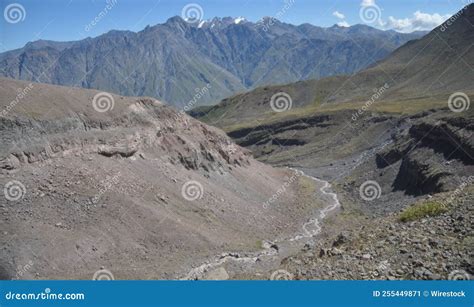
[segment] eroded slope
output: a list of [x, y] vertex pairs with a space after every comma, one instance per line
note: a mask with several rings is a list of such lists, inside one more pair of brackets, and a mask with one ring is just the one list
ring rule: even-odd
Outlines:
[[[0, 119], [1, 140], [0, 177], [2, 186], [1, 207], [1, 238], [0, 263], [3, 278], [82, 278], [89, 279], [101, 266], [109, 270], [118, 278], [177, 278], [209, 257], [225, 251], [259, 249], [262, 241], [292, 232], [313, 205], [306, 197], [308, 185], [296, 180], [286, 185], [293, 172], [270, 167], [254, 160], [247, 150], [236, 145], [220, 130], [205, 125], [150, 98], [133, 98], [111, 95], [103, 103], [99, 113], [91, 101], [99, 92], [2, 79], [0, 89], [2, 115]], [[262, 205], [284, 185], [287, 192], [276, 199], [269, 209]], [[18, 270], [27, 264], [28, 270]]]

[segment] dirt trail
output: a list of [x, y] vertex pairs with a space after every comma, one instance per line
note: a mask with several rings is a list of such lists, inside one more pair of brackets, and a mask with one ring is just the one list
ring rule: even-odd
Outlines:
[[258, 276], [258, 272], [265, 272], [273, 269], [277, 267], [282, 259], [299, 251], [304, 245], [312, 240], [321, 233], [322, 227], [321, 223], [329, 213], [341, 206], [336, 194], [328, 191], [331, 186], [329, 182], [305, 174], [299, 170], [291, 168], [293, 170], [313, 180], [322, 185], [319, 189], [320, 195], [318, 192], [315, 197], [327, 199], [328, 205], [317, 213], [315, 217], [304, 223], [302, 226], [303, 231], [288, 238], [283, 238], [264, 242], [262, 250], [251, 253], [228, 252], [224, 253], [212, 260], [190, 270], [185, 276], [180, 278], [186, 280], [201, 279], [205, 279], [208, 273], [225, 266], [226, 272], [229, 272], [230, 277], [236, 274], [250, 274], [254, 273]]

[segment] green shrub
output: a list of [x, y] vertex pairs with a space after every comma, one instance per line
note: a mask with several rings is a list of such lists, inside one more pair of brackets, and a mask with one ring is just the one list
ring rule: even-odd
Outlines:
[[434, 201], [427, 201], [429, 202], [419, 203], [414, 205], [406, 209], [400, 214], [399, 219], [400, 221], [404, 222], [416, 220], [428, 216], [436, 216], [441, 214], [447, 211], [446, 207], [442, 203]]

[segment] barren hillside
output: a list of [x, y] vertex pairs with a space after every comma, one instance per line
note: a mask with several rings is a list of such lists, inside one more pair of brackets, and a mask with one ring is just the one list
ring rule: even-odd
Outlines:
[[[99, 268], [104, 267], [113, 272], [116, 278], [179, 278], [209, 257], [235, 250], [242, 252], [260, 249], [263, 241], [294, 232], [314, 204], [307, 199], [312, 184], [299, 177], [286, 184], [294, 175], [293, 171], [272, 168], [254, 160], [247, 150], [236, 145], [220, 130], [205, 125], [150, 98], [134, 98], [100, 93], [95, 91], [0, 79], [0, 102], [2, 113], [0, 120], [1, 139], [0, 176], [1, 185], [0, 210], [1, 214], [0, 267], [3, 278], [38, 279], [89, 279]], [[287, 193], [276, 198], [271, 207], [264, 207], [265, 203], [284, 185]], [[18, 276], [18, 268], [30, 263], [31, 268]]]

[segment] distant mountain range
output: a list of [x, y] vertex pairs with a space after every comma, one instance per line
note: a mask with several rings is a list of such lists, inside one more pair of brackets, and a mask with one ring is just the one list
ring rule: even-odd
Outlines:
[[[193, 110], [192, 115], [206, 122], [223, 128], [228, 131], [233, 130], [232, 126], [240, 127], [245, 123], [250, 125], [261, 124], [266, 118], [274, 120], [276, 115], [270, 107], [271, 96], [279, 92], [284, 92], [291, 96], [291, 112], [278, 113], [281, 118], [287, 115], [303, 116], [331, 108], [361, 108], [360, 104], [369, 101], [373, 95], [382, 89], [383, 94], [377, 96], [377, 105], [388, 107], [388, 103], [395, 103], [397, 108], [405, 111], [438, 106], [447, 107], [448, 97], [457, 91], [473, 96], [474, 92], [474, 30], [474, 5], [471, 4], [452, 17], [447, 22], [433, 30], [422, 38], [408, 43], [396, 50], [386, 58], [355, 74], [336, 76], [281, 85], [260, 87], [252, 91], [227, 98], [215, 106], [204, 106]], [[387, 103], [381, 104], [381, 100]]]
[[[273, 165], [299, 168], [330, 181], [344, 195], [346, 215], [354, 203], [360, 203], [355, 212], [364, 211], [369, 214], [380, 212], [397, 212], [418, 197], [456, 190], [462, 181], [474, 172], [474, 112], [472, 106], [474, 99], [474, 4], [470, 4], [419, 40], [408, 42], [383, 60], [355, 74], [303, 81], [284, 85], [266, 86], [227, 98], [216, 106], [201, 106], [189, 113], [200, 120], [223, 129], [240, 145], [250, 149], [256, 159]], [[380, 193], [378, 201], [369, 202], [361, 196], [362, 186], [369, 181], [376, 182]], [[348, 249], [358, 248], [354, 243]]]
[[280, 84], [341, 74], [352, 74], [384, 58], [398, 47], [425, 34], [421, 32], [406, 34], [389, 31], [383, 31], [363, 25], [323, 28], [307, 24], [297, 26], [266, 18], [256, 24], [241, 18], [217, 18], [197, 23], [189, 23], [179, 17], [173, 17], [163, 24], [148, 27], [137, 33], [129, 31], [111, 31], [98, 37], [72, 42], [35, 41], [27, 44], [22, 48], [0, 54], [0, 76], [46, 83], [97, 89], [132, 96], [152, 96], [179, 107], [214, 103], [233, 94], [263, 85]]
[[[215, 19], [190, 25], [178, 17], [138, 33], [114, 31], [97, 38], [76, 42], [39, 41], [0, 56], [2, 71], [20, 78], [101, 88], [101, 91], [0, 78], [0, 222], [0, 279], [178, 279], [413, 280], [469, 279], [474, 272], [472, 246], [474, 150], [474, 111], [470, 104], [474, 99], [474, 4], [470, 4], [421, 39], [409, 41], [386, 56], [377, 51], [386, 46], [393, 48], [408, 36], [361, 26], [323, 29], [307, 25], [297, 27], [276, 22], [270, 27], [249, 23], [243, 19]], [[137, 95], [172, 96], [176, 106], [192, 105], [243, 89], [263, 84], [258, 88], [226, 98], [219, 105], [194, 107], [191, 115], [218, 128], [203, 123], [150, 97], [124, 97], [123, 92], [132, 91]], [[320, 78], [279, 85], [264, 85], [293, 78]], [[117, 91], [123, 95], [100, 93], [104, 90]], [[344, 75], [322, 77], [330, 72]]]

